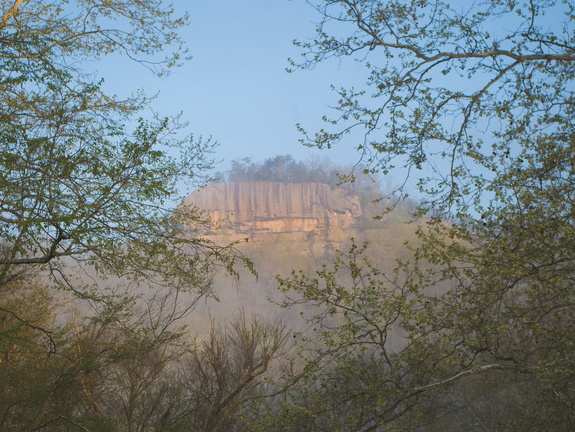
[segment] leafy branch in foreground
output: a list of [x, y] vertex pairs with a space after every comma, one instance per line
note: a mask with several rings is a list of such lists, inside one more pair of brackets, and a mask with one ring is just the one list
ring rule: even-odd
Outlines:
[[[0, 130], [0, 237], [4, 246], [0, 262], [0, 285], [7, 283], [25, 266], [46, 269], [64, 286], [70, 288], [68, 269], [73, 262], [101, 274], [169, 285], [174, 283], [206, 293], [211, 267], [218, 262], [230, 269], [235, 257], [233, 248], [221, 248], [192, 235], [194, 225], [202, 224], [202, 218], [192, 209], [177, 211], [169, 206], [183, 181], [201, 182], [212, 165], [210, 155], [216, 143], [183, 135], [179, 118], [137, 117], [148, 102], [141, 93], [124, 100], [105, 94], [100, 83], [82, 68], [86, 61], [116, 52], [126, 54], [156, 68], [160, 74], [176, 64], [184, 50], [176, 30], [186, 24], [186, 17], [178, 18], [159, 1], [141, 2], [124, 1], [104, 2], [90, 0], [79, 2], [4, 2], [0, 34], [0, 83]], [[181, 235], [181, 225], [190, 227], [188, 235]]]
[[448, 207], [457, 204], [455, 211], [464, 209], [476, 198], [475, 205], [484, 202], [485, 190], [512, 166], [521, 167], [531, 150], [526, 146], [541, 138], [547, 141], [562, 141], [572, 128], [575, 51], [575, 36], [571, 27], [574, 11], [569, 2], [553, 1], [509, 2], [498, 1], [477, 3], [468, 8], [450, 1], [377, 1], [338, 0], [334, 1], [308, 1], [322, 16], [315, 40], [299, 44], [304, 50], [302, 62], [293, 61], [294, 67], [309, 68], [331, 58], [356, 60], [365, 64], [369, 72], [365, 85], [354, 89], [340, 89], [336, 108], [340, 115], [328, 120], [330, 126], [305, 139], [306, 144], [322, 148], [334, 146], [353, 131], [363, 132], [363, 138], [353, 132], [351, 136], [369, 170], [388, 172], [397, 166], [407, 167], [414, 176], [421, 170], [420, 186], [434, 206]]
[[184, 341], [180, 320], [193, 310], [199, 298], [210, 293], [213, 273], [218, 266], [230, 272], [239, 256], [232, 245], [222, 248], [196, 235], [194, 229], [204, 221], [196, 209], [174, 208], [183, 182], [204, 182], [212, 165], [211, 154], [217, 143], [184, 133], [181, 118], [147, 114], [150, 100], [141, 92], [125, 98], [107, 94], [101, 80], [89, 70], [90, 62], [109, 55], [125, 55], [158, 74], [166, 74], [187, 54], [177, 31], [188, 22], [186, 16], [178, 17], [161, 1], [106, 0], [50, 1], [0, 0], [0, 269], [0, 425], [0, 429], [110, 430], [117, 424], [100, 409], [95, 381], [107, 385], [110, 370], [128, 361], [166, 364], [162, 356], [170, 357]]
[[[479, 399], [487, 400], [487, 406], [506, 406], [507, 410], [492, 415], [488, 421], [512, 430], [539, 429], [552, 424], [559, 428], [573, 423], [575, 411], [572, 404], [573, 358], [566, 354], [573, 350], [573, 329], [563, 324], [572, 317], [571, 300], [563, 282], [541, 285], [540, 274], [535, 277], [531, 272], [517, 273], [516, 285], [509, 288], [490, 262], [477, 261], [474, 248], [458, 242], [442, 243], [444, 232], [431, 230], [421, 234], [427, 240], [410, 263], [400, 263], [395, 271], [386, 273], [375, 267], [365, 255], [365, 247], [355, 246], [311, 277], [299, 272], [279, 283], [287, 294], [286, 307], [300, 307], [310, 329], [298, 337], [302, 366], [283, 378], [290, 402], [277, 405], [269, 421], [273, 424], [278, 418], [289, 419], [282, 430], [466, 430], [473, 427], [470, 412], [486, 417], [488, 410]], [[532, 306], [545, 301], [545, 309]]]
[[[330, 58], [358, 60], [370, 71], [363, 86], [338, 90], [337, 114], [324, 129], [306, 137], [305, 143], [323, 148], [353, 142], [370, 171], [391, 172], [397, 166], [416, 178], [424, 202], [418, 215], [435, 215], [423, 218], [419, 243], [413, 244], [410, 264], [398, 264], [396, 276], [403, 275], [405, 300], [411, 307], [395, 312], [385, 307], [396, 298], [395, 276], [383, 284], [371, 267], [362, 265], [367, 287], [375, 288], [378, 307], [388, 311], [383, 316], [361, 315], [354, 305], [354, 321], [345, 317], [346, 297], [318, 297], [314, 287], [323, 285], [360, 301], [365, 295], [356, 289], [356, 278], [334, 279], [340, 264], [324, 275], [288, 285], [300, 293], [302, 302], [337, 311], [339, 321], [320, 336], [337, 353], [350, 347], [345, 330], [350, 329], [354, 347], [372, 347], [367, 356], [339, 355], [326, 364], [351, 388], [353, 397], [345, 401], [336, 393], [317, 422], [334, 421], [331, 430], [459, 430], [571, 430], [575, 423], [573, 386], [574, 336], [570, 324], [574, 314], [574, 166], [573, 89], [575, 58], [574, 8], [568, 1], [486, 1], [463, 6], [451, 1], [336, 0], [308, 2], [321, 14], [316, 40], [300, 44], [305, 54], [298, 67], [309, 68]], [[406, 341], [387, 362], [384, 348], [369, 341], [392, 318]], [[347, 402], [353, 409], [357, 422], [350, 426], [340, 412]], [[316, 384], [329, 386], [338, 381], [320, 373]], [[375, 378], [365, 378], [360, 372], [366, 360]], [[394, 373], [406, 371], [407, 387]], [[404, 387], [414, 392], [415, 399], [405, 398]], [[381, 407], [393, 407], [381, 416]]]

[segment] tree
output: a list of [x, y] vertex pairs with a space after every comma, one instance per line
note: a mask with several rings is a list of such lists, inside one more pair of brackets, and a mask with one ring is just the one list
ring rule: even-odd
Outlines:
[[25, 281], [12, 282], [8, 293], [2, 289], [2, 305], [10, 312], [0, 316], [0, 430], [131, 430], [136, 431], [161, 430], [167, 420], [166, 412], [176, 407], [179, 388], [173, 375], [168, 372], [185, 352], [182, 329], [158, 331], [156, 323], [144, 322], [141, 316], [157, 315], [157, 311], [142, 311], [134, 304], [122, 305], [110, 304], [110, 309], [90, 318], [84, 316], [59, 296], [53, 295], [48, 287], [40, 281], [28, 277]]
[[246, 182], [257, 181], [290, 182], [296, 183], [305, 182], [321, 182], [329, 184], [333, 184], [337, 179], [335, 170], [328, 166], [324, 167], [311, 167], [302, 162], [296, 162], [291, 155], [284, 155], [266, 159], [263, 163], [252, 162], [250, 158], [246, 158], [242, 160], [234, 160], [231, 167], [222, 177], [229, 182]]
[[[295, 66], [306, 68], [331, 58], [356, 60], [365, 63], [369, 72], [365, 86], [355, 90], [339, 89], [338, 116], [328, 120], [329, 126], [308, 138], [307, 144], [324, 148], [355, 141], [368, 171], [389, 173], [398, 165], [411, 174], [419, 172], [417, 187], [426, 201], [418, 214], [434, 215], [423, 219], [419, 245], [413, 245], [413, 258], [399, 264], [395, 273], [384, 273], [372, 264], [347, 264], [353, 280], [361, 280], [366, 291], [357, 291], [355, 282], [335, 278], [345, 262], [362, 262], [356, 250], [314, 278], [293, 278], [283, 283], [339, 319], [319, 334], [330, 349], [330, 371], [337, 371], [348, 386], [361, 382], [351, 403], [372, 398], [378, 403], [358, 402], [355, 413], [369, 414], [365, 423], [348, 426], [338, 417], [340, 430], [430, 429], [425, 412], [442, 412], [437, 429], [478, 430], [477, 420], [463, 413], [486, 412], [485, 403], [509, 407], [490, 419], [492, 425], [507, 430], [570, 430], [575, 422], [573, 395], [574, 334], [569, 323], [574, 315], [573, 228], [574, 169], [573, 86], [575, 66], [574, 7], [567, 1], [488, 1], [462, 6], [454, 2], [338, 0], [310, 2], [322, 16], [315, 41], [299, 44], [305, 49], [304, 60]], [[405, 338], [405, 345], [390, 356], [385, 344], [373, 345], [371, 337], [393, 333], [387, 324], [392, 317]], [[367, 386], [356, 352], [361, 352], [386, 385]], [[378, 311], [397, 303], [398, 276], [407, 308], [380, 315]], [[343, 405], [339, 394], [327, 412], [337, 416]], [[336, 382], [320, 373], [314, 383]], [[446, 410], [430, 409], [433, 403], [445, 403]], [[379, 416], [382, 407], [394, 407], [384, 416]], [[492, 383], [489, 389], [476, 383]]]
[[218, 261], [228, 266], [233, 260], [227, 248], [219, 248], [191, 235], [182, 236], [179, 226], [193, 227], [200, 219], [191, 209], [176, 211], [168, 207], [182, 181], [201, 181], [211, 164], [209, 155], [214, 146], [211, 141], [182, 136], [178, 119], [138, 117], [148, 101], [141, 93], [124, 100], [105, 94], [100, 81], [82, 68], [84, 61], [116, 53], [127, 55], [159, 74], [168, 73], [170, 67], [177, 65], [184, 50], [177, 29], [186, 24], [186, 17], [174, 18], [173, 12], [159, 1], [139, 2], [120, 0], [114, 1], [44, 2], [16, 0], [2, 3], [0, 90], [1, 119], [0, 148], [0, 235], [5, 249], [0, 260], [0, 287], [15, 278], [25, 266], [47, 268], [58, 283], [82, 296], [96, 299], [97, 295], [72, 283], [64, 269], [72, 263], [87, 266], [104, 275], [127, 276], [133, 281], [153, 280], [156, 284], [177, 284], [205, 292], [209, 286], [209, 269]]
[[345, 1], [310, 2], [323, 16], [315, 41], [298, 44], [305, 49], [304, 61], [294, 66], [309, 68], [326, 59], [349, 57], [364, 62], [370, 72], [365, 90], [339, 90], [338, 117], [326, 121], [336, 130], [322, 129], [306, 143], [321, 148], [334, 146], [352, 131], [362, 129], [364, 134], [357, 147], [369, 169], [386, 173], [398, 165], [422, 171], [421, 190], [433, 197], [433, 205], [469, 204], [470, 198], [475, 197], [484, 202], [482, 193], [500, 173], [515, 165], [527, 167], [525, 154], [552, 141], [564, 142], [570, 127], [573, 71], [573, 35], [569, 25], [574, 16], [571, 5], [565, 2], [483, 2], [467, 10], [449, 2]]
[[[89, 70], [90, 62], [105, 56], [126, 55], [158, 75], [168, 74], [187, 54], [177, 31], [187, 23], [187, 16], [177, 17], [163, 1], [103, 0], [0, 1], [0, 242], [0, 344], [2, 351], [1, 428], [81, 430], [100, 414], [87, 393], [90, 383], [109, 377], [111, 365], [120, 368], [127, 358], [157, 360], [182, 334], [175, 323], [192, 310], [199, 297], [210, 293], [212, 271], [220, 265], [231, 271], [236, 255], [233, 246], [219, 247], [194, 235], [194, 227], [203, 220], [193, 209], [173, 208], [182, 182], [201, 182], [206, 179], [215, 142], [187, 135], [180, 120], [147, 113], [151, 103], [141, 91], [123, 99], [106, 93], [102, 81]], [[93, 308], [73, 320], [55, 316], [52, 309], [69, 300], [69, 295]]]
[[205, 432], [243, 430], [250, 430], [250, 422], [255, 416], [250, 411], [250, 406], [257, 405], [257, 401], [266, 397], [264, 379], [273, 369], [274, 364], [283, 353], [286, 344], [287, 334], [283, 322], [269, 322], [254, 316], [247, 322], [244, 312], [223, 329], [216, 327], [214, 322], [210, 336], [202, 341], [188, 357], [180, 370], [180, 380], [184, 389], [184, 398], [187, 402], [187, 430], [200, 430]]

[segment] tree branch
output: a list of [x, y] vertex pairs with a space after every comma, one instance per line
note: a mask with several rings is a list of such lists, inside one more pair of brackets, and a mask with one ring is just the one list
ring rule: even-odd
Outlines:
[[10, 310], [0, 307], [0, 311], [6, 313], [10, 315], [18, 321], [22, 323], [26, 326], [34, 330], [40, 331], [46, 335], [49, 341], [49, 354], [56, 354], [56, 344], [52, 337], [52, 331], [47, 330], [40, 326], [32, 324], [27, 320], [21, 317], [14, 312]]
[[17, 13], [19, 8], [24, 1], [30, 1], [28, 0], [16, 0], [14, 4], [6, 13], [2, 19], [1, 23], [0, 24], [0, 28], [1, 28], [5, 27], [8, 21]]
[[464, 371], [461, 372], [447, 379], [440, 381], [424, 386], [414, 388], [413, 391], [417, 393], [423, 392], [434, 388], [439, 387], [461, 378], [466, 376], [475, 374], [485, 372], [492, 369], [508, 369], [508, 368], [499, 364], [489, 364], [491, 365], [486, 365]]

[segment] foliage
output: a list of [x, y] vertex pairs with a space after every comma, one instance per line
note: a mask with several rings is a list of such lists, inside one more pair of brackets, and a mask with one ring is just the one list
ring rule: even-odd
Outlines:
[[[473, 430], [475, 418], [488, 417], [490, 424], [510, 430], [543, 430], [552, 423], [557, 430], [569, 430], [575, 418], [572, 401], [572, 328], [563, 324], [571, 319], [570, 299], [554, 300], [560, 291], [565, 296], [564, 286], [551, 296], [548, 288], [542, 293], [537, 291], [543, 287], [528, 285], [509, 291], [494, 283], [501, 275], [489, 275], [494, 266], [484, 267], [475, 262], [467, 267], [464, 276], [456, 268], [464, 254], [461, 243], [447, 246], [438, 241], [434, 250], [427, 241], [418, 252], [427, 255], [412, 263], [402, 263], [393, 271], [384, 271], [366, 256], [366, 247], [355, 246], [311, 277], [302, 272], [279, 281], [287, 296], [284, 306], [301, 310], [312, 333], [304, 332], [297, 339], [304, 366], [283, 377], [291, 402], [276, 407], [270, 422], [287, 417], [291, 426], [285, 430]], [[534, 307], [533, 301], [547, 301], [545, 308]], [[428, 241], [435, 233], [427, 233]]]
[[[194, 344], [189, 342], [188, 332], [182, 329], [158, 331], [157, 322], [150, 322], [148, 317], [158, 315], [158, 311], [132, 303], [119, 308], [111, 303], [113, 309], [88, 319], [70, 305], [47, 295], [49, 289], [39, 281], [28, 280], [10, 284], [10, 299], [1, 298], [14, 314], [0, 314], [0, 431], [24, 430], [87, 431], [134, 431], [245, 430], [246, 418], [252, 415], [248, 408], [267, 395], [263, 380], [273, 369], [286, 345], [286, 332], [281, 322], [272, 323], [255, 316], [248, 318], [243, 314], [222, 328], [214, 326], [210, 335]], [[50, 328], [50, 332], [40, 332], [40, 328]]]
[[128, 322], [125, 317], [126, 308], [118, 315], [108, 314], [106, 320], [98, 319], [78, 321], [72, 318], [65, 319], [72, 310], [49, 295], [49, 290], [40, 281], [26, 280], [4, 286], [4, 294], [9, 288], [10, 296], [19, 299], [11, 304], [3, 297], [3, 304], [10, 307], [10, 314], [3, 314], [0, 324], [0, 334], [2, 342], [0, 368], [3, 379], [0, 385], [0, 430], [85, 430], [91, 422], [85, 418], [101, 418], [101, 401], [96, 398], [95, 383], [107, 382], [105, 370], [132, 357], [134, 353], [145, 351], [139, 344], [147, 345], [165, 346], [168, 339], [145, 337], [146, 331], [142, 326], [136, 331], [129, 332], [120, 327]]
[[[321, 148], [356, 139], [368, 172], [389, 172], [399, 165], [418, 175], [418, 185], [426, 200], [420, 212], [435, 215], [419, 233], [421, 244], [413, 247], [413, 258], [399, 263], [393, 275], [363, 261], [361, 249], [354, 249], [313, 278], [298, 275], [282, 283], [300, 295], [295, 301], [320, 307], [309, 319], [317, 327], [320, 344], [306, 358], [307, 366], [294, 389], [294, 404], [286, 408], [287, 412], [303, 412], [301, 408], [313, 406], [308, 415], [316, 430], [486, 430], [571, 430], [575, 421], [573, 361], [573, 275], [573, 89], [575, 50], [573, 26], [574, 10], [570, 2], [548, 1], [515, 2], [491, 1], [462, 6], [454, 2], [336, 0], [311, 2], [322, 16], [315, 41], [300, 44], [306, 52], [299, 67], [311, 67], [324, 60], [350, 58], [365, 63], [370, 73], [365, 86], [355, 90], [339, 89], [338, 116], [306, 142]], [[394, 324], [405, 341], [393, 350], [385, 342]], [[317, 387], [327, 390], [328, 398], [313, 398]], [[489, 415], [489, 427], [477, 421]]]
[[185, 389], [185, 397], [189, 404], [188, 411], [193, 414], [187, 430], [220, 431], [247, 430], [246, 422], [251, 415], [249, 407], [266, 396], [264, 379], [273, 369], [273, 365], [282, 354], [286, 346], [287, 333], [282, 323], [267, 321], [254, 315], [248, 320], [243, 312], [225, 328], [217, 328], [213, 323], [211, 333], [185, 361], [180, 373], [180, 380]]
[[316, 158], [308, 163], [297, 161], [290, 155], [285, 155], [267, 159], [261, 163], [253, 162], [250, 158], [246, 158], [232, 161], [231, 168], [220, 176], [227, 182], [241, 182], [264, 181], [295, 183], [310, 182], [318, 182], [333, 185], [337, 182], [337, 168], [333, 167], [327, 160], [320, 161]]
[[196, 224], [199, 218], [191, 212], [175, 214], [167, 208], [182, 180], [200, 181], [211, 164], [209, 154], [214, 145], [211, 141], [181, 136], [177, 119], [135, 117], [148, 104], [143, 94], [120, 100], [103, 92], [101, 84], [81, 68], [83, 61], [118, 52], [155, 66], [160, 74], [176, 64], [182, 52], [176, 30], [186, 22], [185, 18], [172, 18], [172, 12], [157, 1], [145, 2], [124, 1], [102, 2], [92, 0], [79, 2], [4, 2], [2, 24], [0, 110], [5, 114], [0, 117], [0, 187], [3, 192], [0, 204], [0, 234], [4, 249], [0, 263], [0, 284], [8, 283], [26, 265], [47, 267], [65, 285], [62, 258], [72, 258], [105, 274], [128, 275], [135, 279], [155, 278], [158, 283], [173, 281], [203, 290], [209, 283], [205, 277], [206, 254], [230, 264], [225, 251], [195, 238], [179, 236], [178, 223]]
[[[425, 387], [433, 384], [435, 377], [428, 369], [432, 361], [433, 353], [423, 351], [421, 337], [408, 333], [421, 325], [421, 300], [424, 295], [415, 291], [408, 282], [416, 277], [415, 272], [405, 277], [397, 272], [388, 274], [378, 269], [364, 256], [365, 248], [352, 245], [348, 255], [341, 252], [332, 264], [326, 265], [312, 277], [295, 271], [292, 278], [280, 279], [281, 288], [287, 295], [285, 306], [290, 307], [303, 304], [307, 306], [303, 313], [312, 332], [301, 334], [298, 338], [303, 353], [311, 348], [311, 354], [304, 354], [305, 369], [291, 378], [298, 384], [290, 392], [293, 403], [285, 404], [282, 415], [291, 419], [292, 425], [289, 430], [303, 430], [303, 424], [307, 425], [307, 430], [369, 430], [392, 422], [420, 403], [420, 395]], [[440, 364], [435, 364], [435, 373], [439, 372]]]
[[[177, 323], [194, 308], [200, 296], [210, 294], [212, 271], [219, 265], [231, 272], [237, 255], [233, 246], [221, 247], [194, 235], [193, 227], [204, 222], [194, 209], [172, 208], [183, 183], [203, 183], [212, 164], [210, 155], [216, 143], [187, 135], [179, 118], [164, 118], [151, 112], [148, 98], [141, 91], [123, 99], [106, 93], [103, 81], [90, 71], [90, 62], [109, 56], [125, 55], [157, 75], [165, 75], [187, 55], [177, 31], [187, 24], [187, 16], [175, 17], [172, 8], [159, 0], [70, 1], [0, 0], [0, 305], [0, 430], [150, 430], [160, 423], [166, 390], [172, 384], [164, 373], [168, 364], [182, 352], [183, 334]], [[72, 316], [58, 314], [73, 300]], [[107, 405], [107, 400], [118, 402], [119, 414]], [[183, 223], [189, 228], [185, 235], [179, 230]]]
[[480, 198], [491, 179], [513, 167], [527, 167], [525, 156], [549, 142], [567, 143], [572, 119], [573, 37], [571, 26], [574, 11], [568, 2], [551, 1], [531, 2], [481, 2], [468, 9], [446, 1], [423, 2], [413, 1], [309, 1], [323, 16], [314, 41], [299, 44], [305, 51], [303, 61], [295, 66], [307, 68], [330, 58], [352, 58], [365, 63], [369, 72], [365, 90], [339, 90], [338, 117], [327, 121], [334, 127], [321, 130], [306, 143], [322, 148], [334, 146], [351, 132], [360, 129], [366, 134], [358, 146], [368, 170], [387, 172], [398, 164], [422, 171], [421, 188], [435, 197], [433, 204], [467, 204], [472, 197]]

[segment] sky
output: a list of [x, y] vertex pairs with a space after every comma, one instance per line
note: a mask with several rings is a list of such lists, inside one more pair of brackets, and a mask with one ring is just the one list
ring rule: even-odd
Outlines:
[[[299, 123], [312, 133], [324, 127], [321, 117], [335, 113], [328, 107], [336, 105], [337, 95], [330, 87], [360, 87], [365, 83], [367, 70], [364, 64], [349, 59], [326, 61], [311, 70], [299, 70], [290, 74], [285, 71], [289, 65], [288, 58], [300, 58], [301, 50], [293, 44], [294, 39], [305, 41], [314, 39], [315, 23], [322, 18], [305, 0], [172, 0], [177, 15], [189, 12], [191, 23], [180, 31], [193, 58], [166, 78], [159, 78], [141, 65], [124, 58], [106, 59], [100, 63], [101, 73], [112, 92], [132, 92], [139, 88], [149, 94], [159, 94], [151, 106], [161, 115], [176, 115], [182, 112], [182, 120], [189, 123], [189, 131], [197, 136], [211, 137], [220, 144], [215, 153], [216, 171], [226, 171], [232, 161], [248, 157], [257, 162], [279, 155], [290, 154], [298, 160], [306, 160], [312, 155], [329, 157], [336, 165], [353, 165], [359, 160], [353, 135], [346, 136], [334, 149], [321, 151], [304, 147], [299, 141], [302, 137], [295, 125]], [[384, 180], [394, 185], [401, 184], [407, 174], [398, 171]], [[416, 177], [412, 174], [407, 185], [409, 194], [416, 194]]]
[[328, 156], [336, 165], [348, 165], [357, 161], [358, 157], [351, 143], [344, 143], [337, 150], [321, 151], [304, 147], [298, 140], [302, 137], [295, 125], [300, 122], [307, 130], [315, 131], [322, 127], [321, 117], [330, 113], [329, 105], [336, 101], [336, 95], [329, 86], [357, 81], [361, 76], [360, 65], [329, 63], [310, 71], [285, 72], [289, 65], [288, 58], [297, 58], [302, 52], [292, 44], [294, 39], [306, 40], [313, 37], [319, 14], [303, 0], [215, 0], [203, 1], [177, 0], [172, 3], [179, 14], [187, 10], [190, 16], [190, 25], [181, 31], [193, 58], [166, 79], [158, 78], [142, 66], [114, 59], [112, 64], [103, 63], [101, 73], [110, 89], [117, 90], [142, 88], [147, 94], [159, 93], [152, 107], [162, 115], [184, 114], [182, 119], [190, 124], [189, 130], [196, 135], [211, 136], [220, 144], [214, 157], [219, 161], [217, 169], [224, 172], [232, 160], [248, 157], [258, 162], [277, 155], [290, 154], [298, 160], [306, 160], [311, 154]]

